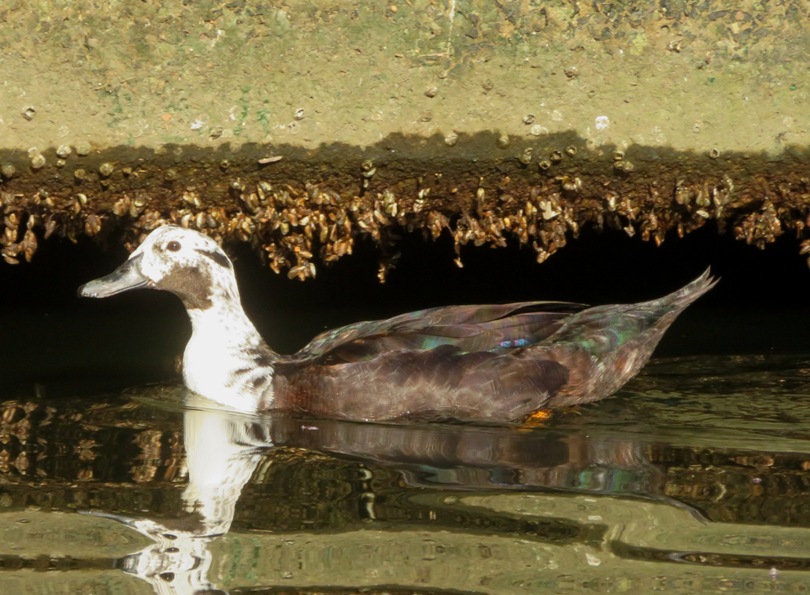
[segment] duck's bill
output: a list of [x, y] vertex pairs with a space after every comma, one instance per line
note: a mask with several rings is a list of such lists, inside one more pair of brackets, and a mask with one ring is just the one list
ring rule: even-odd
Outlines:
[[139, 254], [126, 261], [114, 271], [108, 275], [91, 281], [79, 287], [78, 292], [80, 297], [105, 298], [126, 291], [147, 286], [148, 280], [140, 271], [140, 261], [143, 256]]

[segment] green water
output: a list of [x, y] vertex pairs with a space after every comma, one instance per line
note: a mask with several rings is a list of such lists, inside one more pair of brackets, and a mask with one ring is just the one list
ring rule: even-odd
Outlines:
[[178, 386], [151, 386], [114, 394], [52, 400], [25, 396], [0, 404], [0, 593], [182, 593], [218, 589], [230, 592], [372, 592], [579, 593], [806, 592], [810, 587], [810, 356], [694, 357], [656, 360], [614, 398], [555, 416], [546, 426], [528, 429], [450, 425], [389, 426], [279, 417], [252, 417], [219, 411], [192, 399]]

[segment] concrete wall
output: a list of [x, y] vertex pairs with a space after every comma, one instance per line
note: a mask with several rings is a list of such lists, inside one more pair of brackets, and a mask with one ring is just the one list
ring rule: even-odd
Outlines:
[[423, 229], [427, 236], [452, 233], [457, 243], [502, 244], [511, 236], [534, 246], [541, 261], [557, 250], [584, 225], [615, 227], [659, 242], [716, 220], [720, 229], [761, 247], [788, 230], [802, 232], [808, 214], [810, 141], [810, 6], [801, 0], [777, 3], [701, 1], [575, 2], [406, 1], [383, 3], [292, 0], [284, 2], [111, 3], [13, 0], [1, 8], [0, 162], [5, 225], [2, 254], [11, 263], [32, 257], [40, 240], [51, 233], [100, 235], [123, 225], [133, 245], [143, 233], [166, 220], [199, 228], [217, 237], [257, 241], [273, 268], [304, 279], [319, 265], [347, 255], [358, 235], [370, 234], [381, 246], [381, 277], [396, 252], [396, 230]]

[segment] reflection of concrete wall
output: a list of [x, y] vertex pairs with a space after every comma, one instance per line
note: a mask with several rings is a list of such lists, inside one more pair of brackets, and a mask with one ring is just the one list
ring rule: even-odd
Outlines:
[[[804, 1], [723, 3], [661, 2], [441, 2], [415, 1], [380, 4], [292, 0], [282, 5], [210, 2], [118, 5], [43, 0], [33, 7], [19, 1], [0, 9], [4, 85], [0, 85], [0, 161], [9, 231], [4, 239], [6, 260], [30, 257], [45, 232], [96, 234], [115, 221], [141, 232], [164, 218], [203, 228], [216, 235], [259, 236], [274, 266], [306, 278], [312, 251], [328, 261], [345, 254], [357, 232], [369, 232], [384, 245], [391, 223], [454, 233], [458, 242], [501, 243], [504, 233], [534, 243], [541, 259], [565, 243], [565, 236], [591, 221], [659, 240], [672, 228], [684, 233], [716, 217], [746, 241], [762, 244], [805, 217], [810, 111], [807, 77], [810, 9]], [[26, 236], [27, 214], [37, 214]]]

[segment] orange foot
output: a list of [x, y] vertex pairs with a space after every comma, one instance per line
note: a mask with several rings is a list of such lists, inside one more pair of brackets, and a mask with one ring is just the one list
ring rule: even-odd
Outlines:
[[542, 409], [542, 408], [533, 412], [526, 416], [521, 425], [521, 429], [530, 429], [542, 426], [554, 415], [551, 409]]

